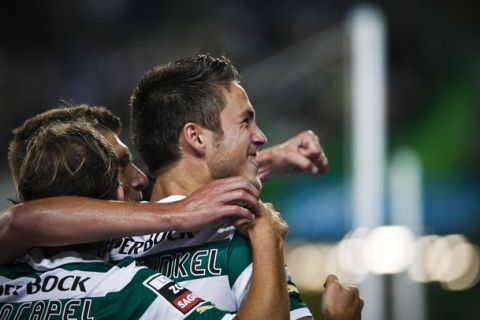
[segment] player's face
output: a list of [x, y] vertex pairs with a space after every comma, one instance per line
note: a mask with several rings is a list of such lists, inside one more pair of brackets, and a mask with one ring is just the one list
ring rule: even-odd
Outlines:
[[148, 184], [148, 179], [144, 173], [136, 166], [132, 162], [132, 158], [128, 148], [119, 138], [115, 133], [111, 131], [103, 132], [103, 135], [111, 145], [118, 161], [118, 177], [123, 187], [124, 196], [126, 201], [142, 201], [142, 191]]
[[267, 142], [267, 138], [259, 128], [256, 123], [254, 110], [244, 89], [237, 82], [231, 82], [230, 91], [224, 90], [226, 105], [220, 115], [221, 125], [223, 132], [223, 138], [216, 135], [214, 135], [212, 151], [209, 161], [209, 165], [213, 179], [235, 176], [241, 176], [252, 182], [260, 191], [261, 187], [261, 183], [258, 176], [258, 165], [256, 161], [256, 157], [259, 147]]

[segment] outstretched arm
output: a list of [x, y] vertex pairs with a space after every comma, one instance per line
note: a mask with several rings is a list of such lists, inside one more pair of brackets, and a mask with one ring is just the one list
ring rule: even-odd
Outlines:
[[279, 145], [263, 150], [257, 157], [257, 162], [260, 164], [259, 175], [263, 182], [275, 176], [282, 175], [293, 175], [308, 172], [314, 175], [320, 175], [326, 173], [329, 167], [328, 160], [320, 143], [319, 137], [310, 130], [300, 133], [283, 143]]
[[258, 211], [258, 202], [259, 192], [246, 179], [235, 177], [215, 181], [201, 188], [184, 200], [169, 204], [139, 203], [108, 201], [78, 197], [63, 197], [49, 198], [23, 203], [6, 209], [0, 216], [0, 265], [20, 256], [31, 246], [59, 246], [104, 240], [124, 236], [140, 235], [169, 230], [190, 231], [204, 227], [214, 222], [226, 217], [252, 218], [252, 212], [233, 203], [244, 202], [250, 208]]

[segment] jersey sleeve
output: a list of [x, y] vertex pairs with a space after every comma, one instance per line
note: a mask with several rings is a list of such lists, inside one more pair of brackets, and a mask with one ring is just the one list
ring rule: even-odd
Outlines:
[[301, 298], [299, 291], [293, 281], [290, 273], [287, 267], [285, 269], [287, 280], [287, 288], [289, 297], [290, 309], [290, 319], [297, 319], [308, 316], [313, 317], [311, 312]]

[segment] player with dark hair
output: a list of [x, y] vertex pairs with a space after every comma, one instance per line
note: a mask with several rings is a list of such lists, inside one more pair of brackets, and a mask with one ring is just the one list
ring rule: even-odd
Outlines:
[[[234, 176], [242, 176], [260, 190], [259, 164], [256, 159], [258, 150], [267, 140], [255, 121], [255, 112], [245, 91], [240, 84], [238, 72], [226, 57], [214, 58], [207, 54], [191, 58], [181, 59], [171, 63], [154, 67], [140, 80], [131, 97], [132, 140], [155, 179], [151, 201], [171, 202], [181, 199], [205, 184], [214, 180]], [[166, 235], [160, 234], [129, 238], [115, 244], [111, 253], [114, 259], [118, 259], [130, 254], [145, 265], [159, 270], [192, 290], [197, 291], [223, 309], [234, 311], [241, 305], [252, 279], [250, 246], [245, 238], [235, 233], [231, 220], [226, 220], [189, 234], [179, 233], [171, 234], [172, 243], [160, 240]], [[298, 291], [286, 271], [290, 298], [290, 315], [292, 319], [311, 319], [311, 314], [300, 298]], [[350, 299], [352, 304], [347, 308], [355, 317], [359, 316], [363, 304], [356, 289], [352, 289]], [[240, 230], [247, 229], [251, 222], [239, 223]], [[326, 159], [320, 156], [323, 166], [327, 165]], [[209, 264], [203, 268], [202, 261]]]
[[[121, 319], [232, 319], [237, 315], [220, 310], [164, 276], [144, 267], [137, 267], [132, 259], [128, 257], [113, 265], [108, 264], [98, 257], [105, 242], [66, 247], [48, 248], [34, 248], [24, 257], [11, 265], [0, 267], [0, 319], [48, 318]], [[74, 195], [104, 199], [123, 197], [117, 176], [117, 161], [107, 141], [87, 123], [58, 123], [54, 122], [35, 132], [26, 143], [26, 151], [17, 176], [18, 191], [21, 199], [30, 200], [59, 195]], [[286, 295], [274, 288], [281, 269], [274, 265], [283, 261], [281, 249], [287, 225], [271, 210], [264, 206], [249, 233], [253, 240], [258, 263], [254, 266], [257, 277], [248, 298], [237, 314], [239, 318], [254, 319], [264, 319], [263, 310], [274, 313], [274, 318], [283, 319], [287, 314], [286, 309], [273, 307], [276, 303], [286, 301]], [[275, 263], [262, 262], [258, 257], [263, 250], [262, 257], [266, 253]], [[256, 300], [265, 299], [265, 305], [257, 305]]]

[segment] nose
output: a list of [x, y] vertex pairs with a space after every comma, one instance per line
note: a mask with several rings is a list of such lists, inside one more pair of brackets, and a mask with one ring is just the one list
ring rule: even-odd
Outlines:
[[140, 191], [144, 189], [148, 185], [149, 181], [147, 177], [144, 172], [139, 169], [138, 167], [132, 164], [132, 168], [133, 172], [131, 182], [131, 187], [137, 191]]
[[253, 140], [255, 144], [259, 147], [267, 143], [268, 139], [267, 138], [260, 128], [255, 123], [255, 127], [253, 136]]

